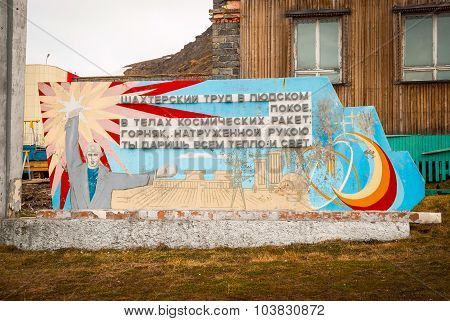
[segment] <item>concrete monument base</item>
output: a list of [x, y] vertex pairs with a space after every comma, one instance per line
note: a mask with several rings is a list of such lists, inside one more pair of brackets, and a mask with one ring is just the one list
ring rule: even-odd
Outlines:
[[28, 250], [54, 250], [64, 248], [77, 248], [91, 250], [137, 248], [141, 247], [150, 248], [160, 245], [176, 248], [253, 247], [269, 245], [286, 245], [298, 243], [316, 243], [322, 241], [336, 239], [354, 241], [365, 241], [374, 240], [387, 241], [409, 237], [409, 222], [329, 222], [307, 221], [157, 221], [105, 220], [85, 219], [63, 220], [29, 219], [13, 219], [1, 221], [1, 243], [12, 245]]
[[42, 211], [37, 218], [7, 219], [0, 221], [0, 243], [14, 246], [27, 250], [53, 250], [65, 248], [76, 248], [92, 250], [108, 249], [153, 248], [162, 245], [173, 248], [253, 247], [271, 245], [286, 245], [298, 243], [314, 243], [329, 240], [364, 241], [376, 240], [387, 241], [409, 237], [410, 223], [440, 223], [440, 214], [434, 213], [341, 212], [241, 212], [216, 210], [218, 211], [140, 211], [136, 212], [100, 211]]

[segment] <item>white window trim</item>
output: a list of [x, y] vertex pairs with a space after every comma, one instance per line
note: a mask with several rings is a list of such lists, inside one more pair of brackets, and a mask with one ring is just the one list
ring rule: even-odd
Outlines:
[[[297, 77], [301, 75], [322, 76], [320, 75], [334, 73], [337, 71], [333, 69], [322, 69], [318, 66], [320, 66], [320, 20], [332, 19], [336, 19], [338, 22], [338, 50], [339, 76], [339, 80], [335, 84], [339, 84], [343, 82], [342, 53], [342, 22], [343, 20], [341, 16], [335, 16], [337, 17], [317, 18], [310, 18], [300, 19], [296, 20], [295, 24], [294, 41], [294, 65], [295, 67], [294, 76]], [[298, 60], [297, 57], [298, 30], [297, 26], [300, 20], [315, 20], [316, 25], [315, 28], [316, 45], [315, 52], [315, 60], [316, 64], [315, 69], [299, 69], [297, 65]]]
[[[437, 65], [438, 38], [437, 19], [439, 14], [432, 14], [432, 66], [405, 66], [405, 57], [406, 35], [406, 29], [403, 33], [402, 46], [402, 53], [403, 51], [402, 60], [402, 77], [403, 81], [409, 81], [413, 82], [422, 80], [405, 80], [405, 72], [411, 71], [420, 72], [432, 72], [432, 80], [427, 81], [438, 81], [437, 76], [438, 71], [450, 71], [450, 65]], [[421, 15], [417, 14], [410, 14], [408, 15], [402, 15], [402, 28], [406, 27], [405, 26], [405, 21], [406, 17], [411, 16], [421, 16], [425, 17], [431, 14], [425, 14]]]

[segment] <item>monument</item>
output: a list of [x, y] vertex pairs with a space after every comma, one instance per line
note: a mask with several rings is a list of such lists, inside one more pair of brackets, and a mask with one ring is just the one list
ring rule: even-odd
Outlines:
[[[391, 152], [374, 107], [343, 108], [330, 83], [325, 78], [295, 78], [286, 79], [215, 81], [201, 81], [74, 83], [43, 83], [39, 85], [54, 208], [67, 209], [208, 209], [269, 210], [372, 210], [389, 211], [410, 210], [424, 197], [424, 183], [408, 153]], [[89, 169], [98, 167], [98, 189], [89, 198], [87, 185]], [[155, 175], [159, 168], [161, 175]], [[95, 159], [90, 167], [93, 154]]]
[[[327, 239], [386, 240], [409, 236], [409, 222], [438, 221], [441, 217], [408, 213], [424, 196], [424, 181], [408, 153], [391, 151], [374, 106], [343, 108], [328, 78], [323, 77], [194, 81], [190, 80], [162, 81], [39, 83], [39, 88], [51, 187], [53, 210], [40, 212], [40, 224], [47, 224], [50, 219], [54, 222], [47, 232], [68, 235], [45, 246], [40, 240], [23, 246], [30, 248], [57, 248], [69, 246], [88, 248], [152, 246], [162, 243], [172, 247], [252, 246], [301, 242], [309, 243]], [[96, 234], [95, 241], [90, 243], [82, 238]], [[73, 236], [79, 241], [68, 241]]]

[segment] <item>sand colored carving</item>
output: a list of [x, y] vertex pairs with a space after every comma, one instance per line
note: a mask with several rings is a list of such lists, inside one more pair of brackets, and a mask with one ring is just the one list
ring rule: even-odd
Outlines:
[[238, 188], [233, 183], [230, 173], [226, 171], [218, 171], [214, 173], [214, 179], [208, 180], [204, 178], [205, 171], [185, 171], [185, 180], [173, 180], [167, 179], [154, 181], [153, 185], [137, 188], [113, 192], [112, 209], [126, 209], [131, 210], [157, 208], [194, 209], [224, 209], [247, 210], [267, 210], [288, 209], [309, 210], [306, 192], [302, 193], [300, 187], [306, 188], [297, 174], [291, 173], [281, 177], [281, 174], [270, 174], [280, 178], [279, 184], [273, 185], [262, 184], [267, 180], [268, 172], [262, 169], [255, 172], [255, 183], [253, 188]]

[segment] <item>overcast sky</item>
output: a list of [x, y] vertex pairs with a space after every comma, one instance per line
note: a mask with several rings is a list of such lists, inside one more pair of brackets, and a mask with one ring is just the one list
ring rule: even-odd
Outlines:
[[[27, 64], [45, 64], [47, 54], [50, 53], [48, 64], [57, 66], [82, 76], [120, 75], [125, 65], [159, 57], [179, 51], [184, 45], [193, 40], [210, 26], [209, 15], [213, 0], [129, 0], [125, 1], [111, 0], [78, 0], [74, 1], [52, 0], [28, 0], [27, 55]], [[65, 46], [68, 46], [81, 54], [78, 54]]]

